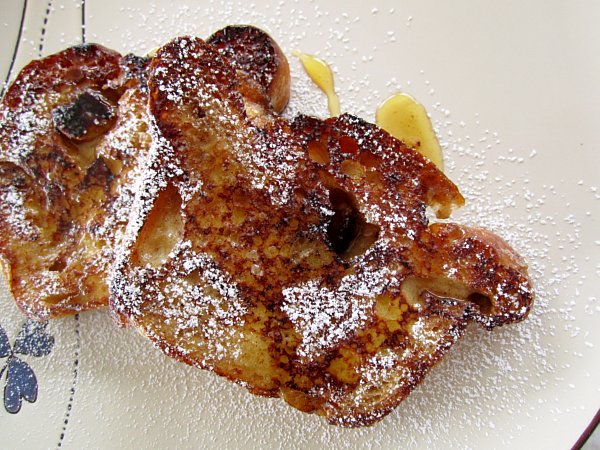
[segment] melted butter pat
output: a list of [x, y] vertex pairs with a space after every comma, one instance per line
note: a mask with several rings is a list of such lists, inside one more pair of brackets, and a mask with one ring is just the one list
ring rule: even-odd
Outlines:
[[333, 74], [328, 64], [315, 56], [295, 51], [291, 53], [300, 59], [304, 69], [311, 79], [325, 94], [328, 100], [328, 109], [331, 116], [339, 116], [341, 112], [339, 98], [335, 91]]
[[436, 165], [441, 170], [443, 170], [443, 157], [442, 150], [430, 120], [424, 107], [408, 94], [398, 93], [389, 98], [380, 105], [376, 113], [376, 124], [401, 141], [414, 148]]

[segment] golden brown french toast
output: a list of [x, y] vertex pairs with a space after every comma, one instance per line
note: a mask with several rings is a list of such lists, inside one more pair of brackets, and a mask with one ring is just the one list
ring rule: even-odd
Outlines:
[[[111, 50], [93, 44], [71, 48], [27, 65], [7, 91], [0, 110], [0, 245], [6, 275], [17, 304], [30, 317], [45, 319], [103, 306], [108, 303], [107, 277], [116, 246], [127, 222], [137, 175], [152, 143], [152, 137], [148, 132], [146, 72], [149, 60], [131, 55], [124, 57]], [[254, 111], [255, 121], [274, 105], [282, 109], [289, 98], [289, 69], [285, 58], [271, 37], [256, 28], [240, 26], [214, 34], [215, 43], [232, 64], [237, 64], [246, 109]]]
[[43, 319], [106, 305], [108, 291], [104, 273], [112, 258], [112, 242], [126, 221], [130, 191], [127, 186], [131, 170], [136, 166], [138, 156], [146, 152], [148, 141], [145, 122], [139, 118], [144, 114], [147, 97], [139, 87], [145, 84], [146, 60], [134, 57], [124, 57], [99, 45], [92, 44], [74, 47], [31, 63], [22, 70], [3, 98], [0, 112], [0, 249], [4, 262], [4, 270], [16, 302], [28, 316]]
[[170, 145], [154, 148], [149, 166], [138, 193], [111, 284], [111, 312], [121, 320], [133, 324], [167, 354], [185, 362], [212, 371], [242, 385], [255, 394], [282, 397], [295, 408], [324, 415], [330, 423], [346, 426], [369, 425], [381, 419], [401, 402], [464, 332], [470, 320], [490, 328], [525, 318], [534, 300], [524, 263], [505, 242], [490, 232], [449, 223], [428, 224], [427, 207], [443, 218], [464, 201], [456, 186], [436, 166], [380, 129], [348, 114], [324, 121], [303, 116], [291, 122], [267, 113], [258, 123], [247, 113], [235, 67], [213, 47], [199, 39], [183, 36], [161, 48], [151, 62], [149, 78], [150, 110], [154, 120], [151, 132], [162, 135]]

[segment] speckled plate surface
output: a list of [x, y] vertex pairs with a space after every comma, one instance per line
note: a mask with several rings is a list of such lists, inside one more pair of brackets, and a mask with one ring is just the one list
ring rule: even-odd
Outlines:
[[3, 284], [0, 298], [1, 437], [11, 448], [196, 448], [200, 447], [397, 448], [568, 448], [574, 445], [600, 406], [600, 302], [597, 287], [600, 282], [600, 126], [600, 59], [600, 4], [589, 2], [421, 2], [317, 2], [285, 0], [274, 3], [86, 0], [2, 1], [0, 73], [9, 80], [30, 60], [87, 40], [126, 52], [144, 53], [179, 34], [206, 36], [226, 24], [251, 23], [270, 31], [290, 58], [294, 88], [288, 114], [303, 112], [326, 116], [326, 102], [291, 55], [292, 49], [318, 54], [333, 66], [343, 109], [372, 120], [378, 103], [401, 89], [426, 104], [444, 147], [447, 172], [467, 197], [467, 205], [455, 217], [456, 221], [487, 226], [506, 238], [527, 258], [537, 291], [537, 304], [526, 322], [489, 333], [474, 326], [429, 377], [396, 411], [371, 429], [345, 430], [326, 425], [323, 420], [291, 409], [280, 400], [258, 398], [217, 377], [167, 359], [133, 330], [116, 328], [104, 310], [37, 325], [26, 321], [13, 304]]

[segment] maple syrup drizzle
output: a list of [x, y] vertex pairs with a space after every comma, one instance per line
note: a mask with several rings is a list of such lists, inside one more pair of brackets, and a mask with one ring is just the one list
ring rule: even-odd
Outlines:
[[386, 100], [379, 106], [376, 112], [376, 124], [398, 139], [402, 141], [407, 145], [414, 148], [436, 165], [438, 169], [443, 170], [443, 157], [442, 150], [434, 130], [430, 119], [424, 107], [408, 94], [402, 93], [397, 93]]
[[[396, 93], [379, 105], [376, 112], [376, 124], [407, 145], [415, 149], [436, 165], [437, 168], [443, 171], [443, 153], [429, 117], [424, 107], [412, 97], [405, 93]], [[331, 116], [336, 116], [340, 114], [340, 105], [339, 98], [335, 92], [333, 74], [328, 64], [312, 55], [295, 51], [291, 53], [300, 59], [304, 69], [311, 79], [326, 95], [328, 99], [328, 108]]]
[[339, 116], [341, 112], [339, 98], [335, 91], [333, 74], [328, 64], [316, 57], [312, 55], [295, 51], [291, 53], [300, 59], [304, 69], [311, 79], [325, 94], [328, 100], [328, 109], [331, 116]]

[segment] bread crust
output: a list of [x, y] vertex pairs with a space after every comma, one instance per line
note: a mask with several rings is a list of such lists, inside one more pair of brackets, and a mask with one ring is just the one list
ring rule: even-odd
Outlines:
[[[7, 91], [0, 108], [0, 199], [4, 205], [0, 210], [0, 253], [4, 261], [6, 277], [16, 302], [23, 312], [31, 318], [42, 319], [58, 317], [108, 305], [107, 280], [110, 276], [115, 255], [127, 223], [136, 185], [151, 145], [162, 145], [161, 136], [149, 134], [147, 74], [149, 59], [129, 55], [123, 56], [96, 43], [71, 48], [31, 63], [22, 70]], [[254, 27], [238, 26], [218, 31], [213, 37], [221, 52], [235, 65], [244, 107], [257, 120], [274, 105], [283, 110], [289, 96], [289, 69], [286, 58], [270, 36]]]
[[[238, 75], [247, 84], [252, 84], [256, 92], [252, 95], [245, 93], [245, 98], [258, 97], [258, 102], [268, 103], [267, 109], [271, 109], [277, 113], [281, 113], [288, 104], [290, 93], [290, 73], [288, 61], [283, 52], [275, 40], [261, 29], [247, 25], [231, 25], [216, 32], [208, 38], [207, 42], [216, 48], [220, 54], [230, 60]], [[246, 87], [247, 90], [252, 90], [252, 87]]]
[[[111, 249], [115, 237], [126, 221], [122, 209], [127, 207], [127, 200], [121, 190], [144, 147], [143, 131], [124, 116], [144, 114], [147, 98], [139, 88], [139, 66], [145, 67], [146, 62], [130, 57], [124, 58], [116, 52], [95, 44], [89, 44], [72, 48], [31, 63], [22, 70], [4, 96], [0, 110], [0, 198], [3, 206], [0, 210], [0, 252], [10, 269], [8, 281], [16, 302], [25, 314], [35, 319], [46, 319], [107, 305], [108, 291], [105, 276], [107, 266], [113, 258]], [[120, 131], [123, 126], [129, 131], [127, 137]]]
[[305, 116], [290, 122], [268, 113], [257, 123], [247, 112], [235, 66], [215, 48], [197, 38], [180, 37], [160, 49], [149, 67], [150, 110], [157, 129], [170, 144], [154, 155], [153, 170], [144, 181], [137, 199], [137, 212], [111, 286], [111, 312], [135, 326], [169, 356], [216, 373], [242, 385], [255, 394], [283, 398], [301, 411], [323, 414], [331, 424], [352, 427], [373, 424], [394, 409], [462, 335], [471, 320], [490, 328], [524, 319], [534, 298], [524, 263], [504, 241], [489, 232], [449, 223], [429, 224], [427, 207], [443, 218], [464, 201], [455, 185], [430, 162], [380, 129], [349, 114], [323, 121]]

